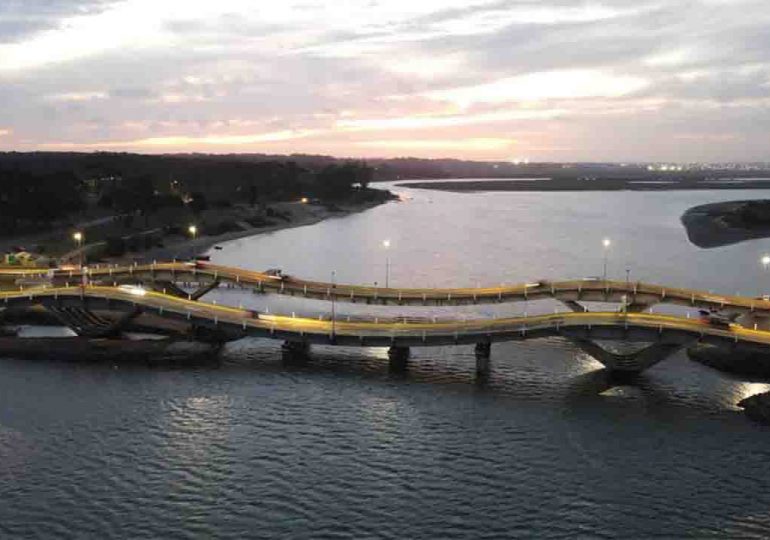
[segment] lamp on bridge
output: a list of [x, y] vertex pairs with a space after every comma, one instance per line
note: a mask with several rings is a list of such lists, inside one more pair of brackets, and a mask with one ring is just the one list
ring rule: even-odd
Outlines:
[[389, 273], [390, 265], [389, 254], [387, 250], [391, 247], [391, 242], [388, 238], [382, 242], [382, 244], [386, 251], [386, 256], [385, 279], [385, 288], [389, 288]]
[[188, 232], [189, 232], [193, 240], [195, 240], [197, 236], [198, 229], [196, 225], [190, 225], [188, 228]]
[[761, 258], [761, 262], [763, 266], [765, 271], [767, 271], [768, 267], [769, 265], [770, 267], [770, 255], [765, 255]]
[[611, 241], [609, 238], [605, 238], [602, 240], [603, 250], [604, 248], [603, 255], [603, 281], [607, 281], [607, 271], [608, 257], [609, 249], [611, 245]]
[[335, 306], [336, 294], [336, 271], [333, 270], [331, 273], [331, 288], [335, 290], [332, 291], [331, 298], [331, 338], [332, 342], [336, 342], [336, 313]]
[[79, 266], [82, 267], [83, 265], [83, 259], [82, 244], [84, 237], [83, 232], [78, 231], [73, 234], [73, 239], [77, 244], [79, 255]]

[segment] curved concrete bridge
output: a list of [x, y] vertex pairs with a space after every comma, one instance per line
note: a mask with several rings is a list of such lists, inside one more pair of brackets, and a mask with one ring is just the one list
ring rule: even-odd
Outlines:
[[[142, 282], [175, 285], [182, 283], [198, 283], [202, 288], [190, 295], [194, 300], [224, 282], [253, 289], [258, 292], [279, 294], [312, 299], [371, 304], [413, 306], [449, 306], [517, 302], [551, 298], [560, 301], [574, 311], [586, 311], [580, 302], [599, 302], [622, 303], [627, 311], [639, 312], [661, 303], [699, 308], [724, 310], [742, 314], [755, 314], [765, 317], [770, 316], [770, 301], [759, 298], [715, 294], [703, 291], [636, 282], [590, 279], [549, 281], [543, 280], [531, 283], [497, 287], [461, 288], [384, 288], [303, 280], [293, 277], [280, 278], [266, 273], [206, 263], [172, 262], [162, 262], [151, 264], [128, 266], [96, 266], [85, 270], [89, 282], [107, 285]], [[82, 282], [83, 274], [80, 270], [0, 269], [0, 277], [12, 281], [44, 282], [60, 285]], [[178, 295], [186, 295], [183, 291], [177, 290]]]
[[[0, 308], [40, 306], [59, 313], [74, 309], [90, 312], [111, 312], [121, 314], [115, 321], [115, 330], [142, 312], [177, 320], [198, 328], [206, 328], [222, 342], [250, 335], [286, 340], [290, 348], [302, 350], [312, 343], [351, 346], [390, 346], [391, 358], [396, 363], [406, 363], [409, 347], [476, 344], [479, 371], [487, 370], [491, 343], [523, 340], [551, 336], [562, 336], [572, 341], [613, 371], [637, 372], [647, 368], [684, 346], [699, 341], [730, 347], [758, 349], [770, 352], [770, 332], [734, 324], [719, 326], [695, 319], [669, 315], [631, 312], [589, 312], [577, 311], [525, 317], [485, 318], [466, 320], [449, 320], [364, 318], [353, 320], [323, 317], [315, 318], [270, 315], [151, 290], [100, 285], [50, 286], [0, 292]], [[644, 348], [624, 355], [612, 352], [596, 343], [605, 340], [647, 344]]]

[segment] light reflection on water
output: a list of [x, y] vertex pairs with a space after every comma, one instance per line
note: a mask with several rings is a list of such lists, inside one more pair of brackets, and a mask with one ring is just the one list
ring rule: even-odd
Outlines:
[[[477, 378], [472, 346], [414, 349], [407, 374], [389, 373], [386, 349], [315, 347], [308, 361], [282, 355], [279, 342], [251, 338], [227, 345], [220, 365], [208, 368], [162, 369], [0, 360], [0, 527], [3, 536], [262, 537], [564, 537], [737, 536], [761, 538], [770, 534], [767, 429], [748, 422], [733, 404], [748, 394], [767, 390], [770, 385], [723, 375], [691, 362], [681, 352], [631, 381], [611, 380], [596, 361], [557, 337], [537, 341], [494, 345], [490, 376]], [[689, 205], [745, 197], [741, 192], [535, 194], [531, 193], [457, 194], [401, 189], [406, 199], [349, 217], [226, 244], [211, 256], [218, 262], [261, 269], [278, 266], [301, 277], [326, 280], [334, 269], [340, 282], [384, 282], [385, 260], [381, 240], [390, 237], [391, 279], [395, 285], [438, 286], [515, 283], [543, 278], [581, 277], [602, 272], [601, 238], [611, 236], [610, 276], [622, 278], [627, 264], [636, 279], [729, 292], [759, 292], [763, 278], [757, 256], [770, 246], [762, 240], [702, 252], [689, 244], [678, 219]], [[247, 308], [326, 313], [326, 304], [248, 294], [241, 296]], [[469, 317], [553, 310], [553, 302], [530, 302], [525, 306], [470, 306], [460, 311]], [[339, 305], [342, 314], [373, 312], [372, 307]], [[235, 290], [211, 293], [215, 300], [233, 302]]]

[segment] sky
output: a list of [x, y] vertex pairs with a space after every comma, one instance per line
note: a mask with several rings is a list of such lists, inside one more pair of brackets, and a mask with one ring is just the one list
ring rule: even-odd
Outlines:
[[673, 162], [770, 161], [770, 5], [762, 0], [0, 0], [0, 150], [45, 150], [238, 153], [313, 153], [349, 157], [448, 157], [483, 160]]

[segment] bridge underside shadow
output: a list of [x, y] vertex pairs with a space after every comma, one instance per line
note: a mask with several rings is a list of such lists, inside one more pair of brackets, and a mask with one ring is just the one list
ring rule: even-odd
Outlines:
[[54, 316], [58, 321], [81, 337], [96, 338], [111, 338], [118, 337], [134, 319], [142, 313], [142, 309], [138, 307], [128, 311], [117, 313], [115, 318], [107, 319], [87, 309], [79, 307], [46, 306], [46, 310]]
[[653, 366], [682, 349], [686, 344], [668, 343], [654, 343], [638, 351], [631, 353], [617, 353], [609, 351], [592, 340], [577, 338], [568, 338], [583, 351], [601, 363], [610, 371], [621, 373], [639, 373]]

